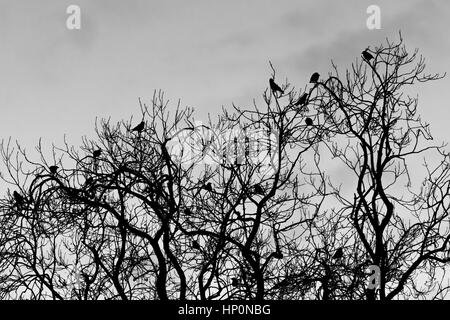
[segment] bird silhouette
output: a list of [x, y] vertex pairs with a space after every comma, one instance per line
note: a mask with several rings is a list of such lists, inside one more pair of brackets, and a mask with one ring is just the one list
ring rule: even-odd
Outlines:
[[232, 277], [234, 278], [231, 278], [231, 285], [235, 287], [237, 287], [239, 285], [239, 281], [236, 277]]
[[373, 55], [368, 52], [367, 49], [363, 51], [362, 54], [363, 58], [369, 62], [370, 60], [374, 58]]
[[205, 184], [203, 188], [208, 191], [212, 192], [213, 190], [212, 185], [209, 181], [207, 184]]
[[343, 256], [343, 248], [338, 248], [334, 254], [332, 258], [333, 259], [338, 260], [342, 258]]
[[135, 131], [140, 132], [144, 129], [145, 125], [145, 122], [143, 121], [141, 121], [138, 125], [134, 127], [131, 131]]
[[197, 250], [200, 250], [201, 247], [200, 247], [199, 243], [195, 240], [193, 240], [192, 243], [192, 247]]
[[317, 83], [319, 79], [320, 76], [318, 72], [314, 72], [316, 73], [313, 73], [310, 79], [310, 83]]
[[270, 88], [274, 93], [276, 92], [280, 92], [282, 95], [284, 92], [275, 82], [273, 78], [270, 78], [269, 80]]
[[273, 257], [279, 260], [283, 258], [283, 253], [282, 255], [281, 251], [278, 251], [273, 253]]
[[13, 194], [14, 199], [17, 205], [17, 206], [21, 206], [24, 202], [24, 197], [16, 191], [14, 191]]
[[101, 154], [102, 153], [102, 149], [98, 149], [92, 152], [94, 153], [92, 154], [94, 158], [98, 158]]
[[305, 122], [307, 126], [312, 126], [313, 124], [313, 120], [312, 119], [308, 117], [308, 118], [305, 119]]
[[308, 94], [306, 93], [304, 93], [295, 104], [297, 106], [306, 104], [308, 96]]
[[49, 167], [49, 169], [50, 173], [54, 175], [56, 174], [59, 167], [55, 165], [53, 165]]
[[184, 214], [190, 216], [188, 215], [192, 215], [192, 212], [189, 208], [185, 208], [184, 210]]
[[262, 187], [258, 184], [255, 184], [253, 188], [255, 193], [258, 194], [264, 194], [264, 191]]

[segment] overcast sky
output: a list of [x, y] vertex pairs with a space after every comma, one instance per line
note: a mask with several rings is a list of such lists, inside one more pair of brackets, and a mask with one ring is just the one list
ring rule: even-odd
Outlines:
[[[111, 117], [115, 120], [128, 119], [139, 114], [138, 97], [149, 102], [155, 89], [165, 90], [167, 98], [175, 102], [180, 98], [183, 105], [195, 106], [197, 118], [203, 119], [208, 112], [215, 113], [220, 111], [221, 106], [229, 107], [233, 102], [242, 106], [251, 104], [253, 98], [259, 98], [267, 86], [270, 73], [269, 60], [275, 65], [280, 82], [287, 78], [297, 87], [304, 87], [312, 72], [328, 73], [331, 58], [342, 68], [348, 67], [365, 47], [379, 45], [387, 37], [397, 41], [398, 30], [402, 31], [406, 45], [412, 50], [417, 47], [427, 59], [429, 72], [450, 72], [448, 24], [450, 16], [450, 2], [445, 0], [361, 1], [248, 0], [244, 1], [181, 0], [177, 1], [111, 0], [105, 1], [83, 0], [42, 0], [38, 1], [0, 0], [0, 136], [19, 140], [30, 149], [41, 136], [45, 142], [61, 144], [64, 134], [77, 143], [82, 135], [93, 135], [95, 117]], [[446, 99], [450, 82], [448, 78], [419, 87], [420, 109], [424, 119], [432, 124], [432, 131], [438, 141], [450, 141], [447, 121], [450, 114]], [[66, 25], [66, 9], [71, 3], [81, 7], [81, 30], [67, 30]], [[370, 30], [366, 27], [367, 7], [376, 3], [381, 9], [381, 30]]]

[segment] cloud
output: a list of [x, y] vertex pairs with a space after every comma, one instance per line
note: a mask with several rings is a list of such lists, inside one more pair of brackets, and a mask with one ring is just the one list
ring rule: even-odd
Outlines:
[[405, 38], [406, 43], [410, 42], [420, 48], [429, 52], [434, 56], [448, 59], [448, 55], [443, 48], [448, 48], [450, 43], [447, 41], [443, 41], [442, 32], [448, 28], [448, 21], [450, 10], [450, 3], [447, 1], [427, 1], [423, 0], [410, 7], [405, 10], [393, 16], [386, 21], [385, 25], [392, 29], [401, 29]]
[[[303, 42], [305, 46], [287, 54], [283, 62], [289, 69], [299, 72], [311, 72], [315, 70], [325, 72], [330, 69], [330, 60], [334, 61], [339, 65], [347, 67], [356, 59], [360, 57], [360, 52], [368, 46], [374, 47], [386, 42], [386, 37], [393, 41], [398, 40], [398, 32], [401, 31], [406, 45], [412, 44], [411, 48], [420, 47], [424, 53], [435, 59], [447, 58], [447, 52], [439, 48], [450, 46], [448, 40], [443, 44], [441, 31], [446, 26], [450, 4], [434, 1], [420, 1], [413, 5], [397, 8], [392, 8], [387, 4], [381, 5], [382, 19], [382, 30], [369, 30], [363, 25], [356, 28], [347, 29], [343, 27], [338, 28], [323, 38], [305, 38]], [[292, 19], [299, 13], [292, 13], [287, 21], [288, 25], [295, 26], [300, 25], [315, 30], [311, 25], [313, 20], [317, 18], [317, 13], [309, 15], [302, 13], [301, 17], [292, 23]], [[327, 28], [325, 21], [320, 28]], [[321, 11], [320, 7], [316, 7], [315, 11]], [[339, 16], [338, 11], [335, 16]]]

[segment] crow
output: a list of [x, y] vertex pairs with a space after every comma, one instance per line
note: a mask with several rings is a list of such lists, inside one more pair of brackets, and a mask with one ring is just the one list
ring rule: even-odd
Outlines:
[[270, 88], [274, 93], [276, 92], [280, 92], [282, 94], [285, 92], [275, 83], [273, 78], [270, 78], [269, 80]]
[[276, 251], [278, 252], [274, 252], [273, 255], [275, 259], [282, 259], [283, 257], [283, 253], [282, 255], [281, 251]]
[[343, 256], [343, 248], [338, 248], [332, 258], [333, 259], [338, 260], [342, 258]]
[[232, 279], [231, 277], [231, 284], [233, 287], [237, 287], [239, 284], [239, 280], [237, 278], [233, 277]]
[[318, 72], [314, 72], [316, 73], [313, 73], [310, 79], [310, 83], [317, 83], [319, 79], [320, 76]]
[[191, 215], [192, 215], [192, 211], [188, 208], [185, 208], [184, 210], [184, 214], [188, 216]]
[[305, 119], [305, 122], [307, 126], [312, 126], [313, 124], [313, 120], [312, 119], [308, 117], [308, 118]]
[[197, 250], [200, 250], [201, 248], [199, 244], [196, 240], [193, 240], [192, 243], [192, 247]]
[[362, 54], [363, 58], [369, 62], [370, 60], [374, 58], [373, 55], [368, 52], [367, 49], [363, 51]]
[[17, 206], [21, 206], [24, 202], [24, 197], [16, 191], [14, 191], [13, 194], [14, 199], [17, 205]]
[[212, 186], [212, 185], [209, 181], [203, 188], [208, 191], [212, 192], [213, 191]]
[[102, 149], [98, 149], [92, 152], [94, 153], [92, 154], [94, 158], [98, 158], [101, 154], [102, 153]]
[[257, 184], [252, 188], [254, 188], [254, 192], [257, 194], [264, 194], [264, 191], [262, 187], [258, 184]]
[[308, 94], [306, 93], [304, 93], [295, 104], [297, 106], [306, 104], [308, 96]]
[[49, 168], [50, 173], [54, 175], [56, 174], [59, 167], [55, 165], [51, 166]]
[[138, 125], [134, 127], [131, 131], [135, 131], [140, 132], [144, 129], [145, 125], [145, 122], [143, 121], [141, 121]]

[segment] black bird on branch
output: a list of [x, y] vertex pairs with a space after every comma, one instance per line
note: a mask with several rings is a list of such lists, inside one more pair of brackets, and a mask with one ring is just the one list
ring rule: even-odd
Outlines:
[[14, 191], [13, 194], [14, 199], [17, 206], [18, 207], [19, 207], [23, 205], [25, 200], [23, 196], [16, 191]]
[[185, 208], [184, 210], [184, 214], [188, 216], [192, 215], [192, 211], [188, 208]]
[[232, 277], [234, 278], [231, 278], [231, 284], [233, 287], [237, 287], [239, 285], [239, 281], [236, 277]]
[[313, 73], [310, 79], [310, 83], [317, 83], [319, 79], [320, 75], [318, 72], [314, 72], [316, 73]]
[[305, 119], [305, 122], [307, 126], [312, 126], [313, 124], [313, 120], [312, 119], [308, 117], [308, 118]]
[[362, 54], [363, 58], [368, 62], [370, 62], [370, 60], [374, 58], [372, 54], [368, 52], [368, 49], [367, 49], [363, 51]]
[[192, 243], [192, 247], [197, 250], [200, 250], [201, 248], [199, 244], [196, 240], [193, 240]]
[[295, 106], [304, 105], [307, 103], [308, 94], [306, 93], [304, 93], [295, 104]]
[[270, 88], [275, 95], [276, 92], [280, 92], [282, 95], [284, 92], [275, 82], [273, 78], [270, 78], [269, 80]]
[[332, 259], [337, 260], [341, 259], [343, 256], [343, 248], [338, 248], [332, 258]]
[[208, 191], [211, 192], [213, 191], [212, 184], [209, 182], [205, 184], [203, 188]]
[[279, 259], [283, 259], [283, 255], [281, 251], [277, 251], [273, 253], [273, 257], [276, 259], [281, 260]]
[[95, 158], [101, 157], [100, 156], [102, 152], [102, 149], [98, 149], [94, 151], [93, 152], [92, 156]]
[[57, 173], [57, 169], [58, 171], [59, 167], [55, 165], [53, 165], [49, 167], [49, 170], [52, 175], [56, 175]]
[[135, 131], [139, 133], [142, 132], [142, 131], [145, 127], [145, 123], [146, 122], [142, 121], [130, 131], [134, 132]]
[[262, 187], [258, 184], [255, 184], [253, 188], [255, 193], [258, 194], [264, 194], [264, 191]]

